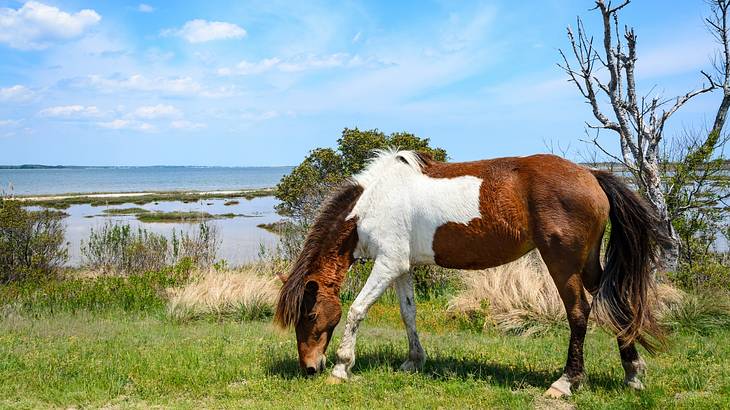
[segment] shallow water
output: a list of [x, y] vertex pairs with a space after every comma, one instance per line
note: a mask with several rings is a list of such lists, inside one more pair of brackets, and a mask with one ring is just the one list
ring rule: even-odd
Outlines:
[[200, 191], [223, 190], [239, 190], [245, 188], [261, 188], [275, 186], [283, 176], [291, 171], [292, 167], [154, 167], [65, 168], [57, 169], [0, 169], [0, 190], [17, 195], [30, 195], [97, 192], [128, 192], [193, 190]]
[[80, 248], [81, 242], [87, 240], [92, 228], [99, 228], [109, 221], [121, 221], [129, 223], [134, 229], [141, 227], [153, 232], [171, 236], [173, 229], [177, 231], [189, 231], [197, 229], [197, 223], [145, 223], [138, 221], [134, 215], [118, 215], [108, 216], [103, 213], [105, 209], [113, 209], [138, 207], [153, 211], [188, 211], [207, 212], [211, 214], [233, 213], [247, 216], [228, 219], [220, 219], [209, 221], [210, 225], [216, 225], [221, 243], [218, 254], [218, 259], [224, 259], [230, 264], [234, 266], [257, 260], [262, 247], [269, 250], [276, 246], [277, 236], [256, 226], [259, 224], [276, 222], [282, 218], [273, 210], [278, 201], [273, 197], [262, 197], [252, 199], [236, 198], [240, 204], [225, 206], [225, 202], [232, 199], [213, 199], [187, 203], [177, 201], [153, 203], [143, 205], [127, 204], [108, 206], [74, 205], [65, 210], [70, 216], [63, 220], [66, 226], [66, 237], [69, 247], [69, 266], [78, 266], [81, 262]]

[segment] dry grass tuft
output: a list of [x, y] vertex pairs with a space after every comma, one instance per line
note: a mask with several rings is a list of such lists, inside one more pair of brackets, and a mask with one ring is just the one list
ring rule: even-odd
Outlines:
[[[472, 321], [481, 321], [480, 326], [485, 327], [493, 326], [506, 333], [525, 335], [542, 334], [557, 325], [567, 326], [565, 311], [556, 287], [538, 251], [534, 251], [513, 262], [493, 268], [475, 271], [464, 271], [463, 276], [464, 288], [449, 302], [449, 310], [454, 313], [465, 315]], [[660, 284], [657, 288], [656, 312], [660, 316], [682, 304], [684, 297], [684, 293], [667, 284]]]
[[530, 335], [544, 332], [554, 324], [565, 320], [565, 312], [558, 293], [547, 270], [538, 252], [532, 252], [522, 258], [508, 264], [489, 269], [464, 272], [464, 289], [451, 300], [449, 308], [452, 312], [465, 314], [476, 320], [484, 320], [483, 326], [495, 325], [499, 329], [508, 333]]
[[242, 320], [260, 319], [272, 316], [278, 293], [278, 280], [263, 266], [254, 265], [241, 268], [240, 270], [220, 272], [215, 270], [204, 271], [193, 275], [192, 281], [184, 287], [168, 289], [168, 314], [178, 320], [188, 320], [205, 317], [220, 318], [226, 317]]

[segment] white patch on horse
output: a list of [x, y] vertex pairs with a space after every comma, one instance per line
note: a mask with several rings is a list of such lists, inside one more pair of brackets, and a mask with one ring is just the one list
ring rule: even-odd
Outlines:
[[482, 179], [472, 176], [463, 176], [451, 178], [432, 178], [422, 173], [422, 164], [418, 156], [410, 151], [380, 151], [363, 172], [352, 178], [365, 189], [347, 219], [358, 216], [358, 244], [355, 257], [373, 257], [384, 256], [404, 264], [434, 264], [433, 239], [437, 228], [449, 222], [468, 224], [472, 219], [480, 217], [479, 196]]

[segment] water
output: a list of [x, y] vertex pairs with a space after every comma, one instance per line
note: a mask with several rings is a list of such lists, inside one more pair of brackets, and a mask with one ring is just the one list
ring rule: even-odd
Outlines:
[[93, 167], [50, 169], [0, 169], [0, 190], [17, 195], [31, 195], [77, 193], [106, 192], [178, 191], [183, 190], [210, 191], [215, 190], [236, 190], [244, 188], [256, 188], [271, 187], [277, 184], [282, 176], [290, 172], [292, 167], [175, 167], [156, 166], [152, 167]]
[[[279, 202], [273, 197], [261, 197], [249, 200], [238, 198], [239, 204], [226, 206], [223, 204], [230, 199], [216, 199], [187, 203], [177, 201], [153, 203], [144, 205], [126, 204], [109, 206], [73, 205], [64, 211], [70, 215], [62, 220], [66, 226], [66, 238], [69, 250], [68, 266], [78, 266], [81, 262], [80, 246], [82, 241], [87, 241], [92, 228], [97, 229], [109, 221], [127, 223], [134, 229], [141, 227], [150, 231], [171, 237], [173, 230], [186, 232], [197, 229], [197, 223], [145, 223], [138, 221], [134, 215], [117, 215], [109, 216], [103, 213], [105, 209], [139, 207], [152, 211], [186, 211], [207, 212], [212, 214], [233, 213], [246, 215], [246, 217], [213, 220], [208, 223], [217, 228], [221, 244], [218, 255], [218, 259], [224, 259], [233, 267], [258, 260], [261, 248], [269, 250], [275, 248], [278, 240], [277, 236], [263, 229], [257, 227], [258, 224], [275, 222], [281, 218], [275, 213], [274, 206]], [[29, 207], [30, 210], [38, 207]]]
[[[183, 191], [209, 191], [272, 187], [278, 183], [282, 176], [290, 172], [292, 167], [84, 167], [78, 168], [44, 169], [0, 169], [0, 190], [17, 195], [37, 195], [102, 192]], [[105, 215], [103, 210], [111, 208], [140, 207], [153, 211], [200, 211], [212, 214], [233, 213], [248, 216], [210, 221], [217, 228], [221, 242], [218, 257], [226, 260], [234, 266], [257, 261], [261, 248], [272, 249], [276, 244], [278, 239], [276, 235], [257, 227], [258, 224], [275, 222], [281, 218], [274, 209], [278, 201], [273, 196], [250, 199], [238, 198], [239, 204], [228, 206], [222, 205], [230, 199], [207, 199], [189, 203], [170, 201], [142, 205], [128, 204], [108, 206], [74, 205], [65, 210], [70, 216], [62, 220], [66, 226], [66, 237], [69, 247], [69, 266], [78, 266], [81, 262], [80, 243], [87, 240], [92, 228], [97, 228], [109, 221], [129, 223], [134, 228], [141, 227], [153, 232], [170, 236], [173, 229], [185, 231], [197, 229], [196, 224], [182, 223], [143, 223], [138, 221], [134, 215]], [[12, 190], [7, 189], [12, 183]]]

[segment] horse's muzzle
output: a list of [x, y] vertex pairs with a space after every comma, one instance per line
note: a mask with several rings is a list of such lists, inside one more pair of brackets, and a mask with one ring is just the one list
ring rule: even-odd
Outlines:
[[325, 370], [326, 364], [326, 358], [324, 355], [320, 355], [318, 359], [313, 363], [307, 364], [304, 370], [308, 376], [312, 376]]

